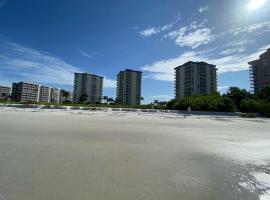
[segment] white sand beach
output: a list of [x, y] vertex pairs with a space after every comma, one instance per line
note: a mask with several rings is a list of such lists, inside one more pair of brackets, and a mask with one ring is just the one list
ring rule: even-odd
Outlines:
[[90, 200], [181, 200], [266, 200], [270, 198], [270, 119], [244, 119], [236, 117], [205, 116], [196, 115], [186, 118], [182, 115], [170, 113], [151, 113], [137, 112], [44, 110], [9, 108], [0, 107], [0, 199], [13, 200]]

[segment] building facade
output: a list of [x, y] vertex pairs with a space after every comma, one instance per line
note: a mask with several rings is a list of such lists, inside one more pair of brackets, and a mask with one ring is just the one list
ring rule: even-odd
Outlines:
[[80, 102], [84, 102], [93, 104], [97, 104], [101, 103], [102, 98], [103, 82], [103, 77], [92, 74], [86, 73], [75, 73], [74, 80], [74, 84], [73, 101], [76, 103]]
[[177, 98], [181, 98], [194, 95], [198, 95], [209, 94], [213, 93], [217, 91], [217, 69], [215, 65], [213, 65], [203, 62], [193, 62], [191, 61], [186, 63], [181, 66], [175, 68], [175, 97]]
[[0, 86], [0, 99], [9, 99], [11, 94], [11, 88], [9, 87], [4, 86]]
[[141, 84], [142, 72], [138, 71], [130, 70], [131, 69], [127, 69], [124, 71], [120, 71], [118, 75], [117, 76], [117, 91], [116, 98], [117, 102], [123, 105], [140, 105], [141, 97]]
[[60, 101], [60, 90], [56, 88], [50, 88], [50, 102], [53, 103], [59, 103]]
[[40, 86], [39, 89], [39, 102], [50, 103], [50, 98], [51, 88], [49, 87], [44, 86]]
[[18, 82], [20, 83], [13, 83], [12, 88], [12, 92], [11, 97], [13, 101], [26, 102], [39, 102], [39, 87], [41, 86], [37, 85], [23, 82]]
[[270, 49], [268, 49], [264, 54], [260, 55], [259, 59], [257, 60], [252, 61], [248, 63], [250, 66], [250, 73], [251, 87], [252, 91], [256, 94], [260, 93], [265, 86], [270, 86]]

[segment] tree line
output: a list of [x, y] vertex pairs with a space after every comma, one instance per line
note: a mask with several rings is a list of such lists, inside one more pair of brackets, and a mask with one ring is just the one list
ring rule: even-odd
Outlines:
[[238, 112], [236, 111], [247, 113], [258, 113], [265, 116], [270, 116], [270, 86], [266, 86], [259, 94], [254, 94], [244, 89], [241, 89], [237, 87], [230, 87], [225, 94], [215, 93], [208, 95], [196, 95], [179, 99], [175, 99], [168, 102], [166, 106], [167, 109], [182, 110], [186, 110], [189, 105], [194, 111], [204, 111], [227, 112]]

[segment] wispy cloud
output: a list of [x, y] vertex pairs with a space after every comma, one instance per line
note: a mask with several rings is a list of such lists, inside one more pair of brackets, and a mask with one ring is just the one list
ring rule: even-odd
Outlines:
[[173, 27], [174, 23], [169, 23], [171, 24], [167, 24], [161, 27], [151, 27], [144, 30], [142, 30], [138, 33], [142, 36], [145, 37], [149, 37], [151, 36], [167, 30], [168, 30]]
[[[212, 33], [211, 29], [207, 28], [202, 28], [202, 25], [191, 23], [189, 27], [183, 27], [181, 28], [177, 31], [173, 31], [165, 35], [165, 38], [175, 39], [175, 43], [180, 46], [182, 47], [186, 46], [190, 47], [194, 49], [202, 45], [207, 44], [212, 41], [214, 40], [214, 36]], [[198, 29], [197, 30], [193, 30], [196, 29]], [[196, 28], [201, 28], [199, 29]]]
[[[73, 85], [74, 72], [81, 72], [82, 70], [67, 63], [62, 59], [58, 57], [52, 55], [46, 52], [40, 51], [33, 49], [8, 41], [4, 40], [0, 40], [0, 66], [1, 82], [6, 83], [14, 81], [25, 81], [39, 83], [50, 84], [69, 85]], [[105, 78], [104, 82], [104, 86], [109, 88], [114, 87], [114, 80], [112, 80]]]
[[90, 54], [83, 51], [79, 51], [81, 55], [86, 57], [88, 58], [92, 58], [94, 57]]
[[206, 12], [210, 9], [209, 8], [208, 6], [203, 6], [199, 8], [198, 11], [200, 13]]
[[263, 22], [241, 26], [235, 27], [230, 30], [230, 34], [231, 33], [235, 35], [237, 35], [245, 33], [250, 33], [259, 32], [257, 33], [261, 34], [265, 32], [269, 32], [270, 30], [270, 21], [267, 21]]
[[207, 44], [215, 39], [214, 35], [212, 34], [212, 30], [209, 28], [205, 27], [205, 22], [206, 24], [207, 20], [204, 20], [204, 21], [200, 23], [196, 21], [192, 21], [189, 25], [182, 27], [180, 29], [172, 31], [164, 35], [164, 38], [167, 38], [175, 40], [175, 44], [176, 44], [181, 47], [186, 47], [184, 46], [190, 47], [194, 49], [202, 45]]
[[270, 46], [265, 46], [260, 48], [249, 54], [238, 54], [221, 57], [214, 58], [210, 56], [204, 51], [198, 52], [194, 51], [186, 52], [175, 58], [164, 60], [160, 60], [148, 65], [141, 67], [142, 70], [150, 73], [150, 77], [153, 79], [163, 81], [170, 81], [170, 82], [174, 81], [174, 68], [183, 64], [189, 61], [204, 61], [216, 65], [218, 69], [218, 73], [221, 74], [227, 72], [240, 71], [248, 69], [248, 62], [256, 59]]
[[4, 6], [7, 2], [7, 0], [0, 0], [0, 7]]
[[218, 54], [223, 55], [228, 55], [237, 53], [241, 53], [245, 51], [245, 49], [241, 47], [237, 48], [233, 48], [227, 49], [223, 51], [222, 51]]

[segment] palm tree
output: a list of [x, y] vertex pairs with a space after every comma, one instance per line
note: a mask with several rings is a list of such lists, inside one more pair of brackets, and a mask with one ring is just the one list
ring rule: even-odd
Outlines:
[[153, 103], [155, 105], [159, 105], [159, 100], [154, 100]]

